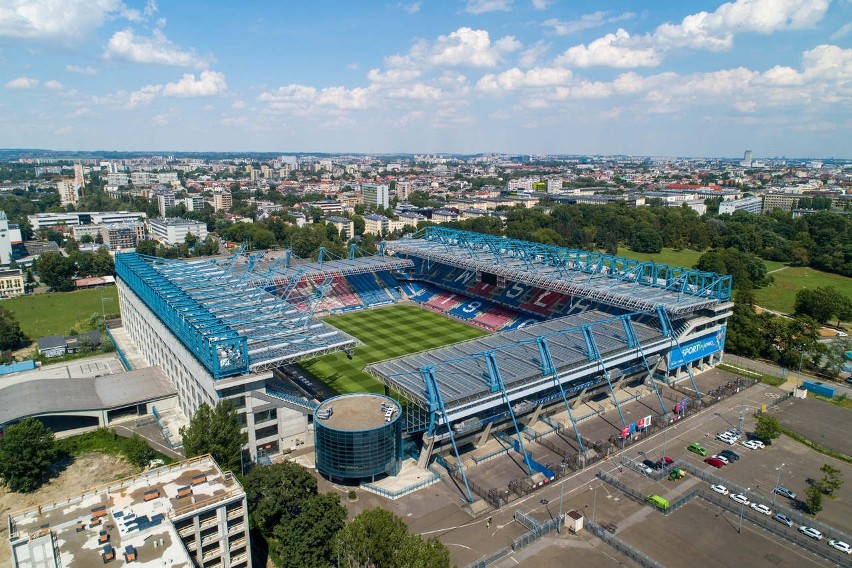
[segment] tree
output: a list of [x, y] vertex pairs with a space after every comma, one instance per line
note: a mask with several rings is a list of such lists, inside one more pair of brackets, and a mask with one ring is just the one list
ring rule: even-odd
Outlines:
[[66, 291], [74, 289], [74, 284], [72, 278], [76, 272], [76, 266], [74, 260], [67, 258], [59, 253], [47, 253], [40, 256], [34, 263], [34, 268], [42, 283], [55, 290], [62, 291]]
[[251, 525], [265, 534], [271, 534], [273, 529], [284, 519], [298, 515], [303, 502], [310, 497], [317, 495], [317, 481], [306, 468], [293, 462], [282, 462], [263, 467], [255, 467], [244, 478], [243, 485], [247, 498]]
[[820, 482], [815, 481], [808, 485], [805, 490], [805, 504], [810, 514], [816, 516], [822, 509], [823, 489], [821, 486]]
[[333, 566], [335, 557], [335, 536], [344, 528], [347, 513], [345, 508], [340, 505], [340, 498], [338, 494], [327, 493], [308, 497], [303, 503], [298, 516], [286, 518], [274, 529], [273, 538], [270, 542], [270, 552], [277, 565], [287, 568], [300, 568], [304, 566]]
[[823, 478], [819, 483], [823, 491], [831, 496], [836, 491], [842, 487], [843, 483], [841, 470], [828, 464], [824, 464], [819, 470], [824, 474]]
[[149, 463], [155, 456], [154, 450], [148, 445], [147, 441], [135, 432], [132, 437], [127, 440], [125, 454], [132, 465], [139, 467], [143, 467]]
[[21, 331], [19, 323], [12, 312], [4, 307], [0, 306], [0, 350], [16, 349], [29, 343], [27, 336]]
[[755, 436], [763, 442], [767, 444], [771, 443], [771, 440], [777, 438], [781, 435], [781, 425], [775, 417], [771, 416], [760, 415], [756, 417]]
[[635, 252], [654, 253], [658, 253], [662, 251], [663, 245], [662, 239], [658, 231], [650, 227], [644, 227], [634, 234], [629, 243], [630, 248]]
[[187, 458], [206, 454], [210, 454], [223, 470], [240, 471], [241, 467], [241, 448], [247, 441], [246, 435], [242, 433], [239, 420], [235, 408], [229, 400], [225, 399], [219, 402], [212, 410], [206, 402], [201, 404], [190, 421], [189, 425], [180, 428], [180, 434], [183, 440], [185, 454]]
[[417, 568], [441, 568], [450, 566], [449, 552], [445, 546], [435, 539], [423, 540], [417, 535], [410, 534], [403, 520], [391, 512], [379, 508], [375, 508], [361, 513], [339, 533], [336, 543], [342, 566], [352, 567], [359, 566], [395, 566]]
[[146, 239], [138, 242], [136, 246], [135, 250], [138, 254], [148, 256], [157, 256], [157, 251], [158, 245], [157, 241], [150, 239]]
[[39, 421], [33, 418], [26, 418], [20, 422], [6, 428], [4, 435], [0, 440], [0, 476], [5, 484], [14, 492], [31, 492], [40, 487], [49, 468], [56, 456], [56, 451], [54, 434]]
[[835, 314], [839, 320], [849, 316], [850, 305], [852, 301], [831, 286], [812, 289], [802, 289], [797, 292], [795, 302], [795, 314], [800, 315], [806, 315], [811, 317], [819, 323], [825, 323]]

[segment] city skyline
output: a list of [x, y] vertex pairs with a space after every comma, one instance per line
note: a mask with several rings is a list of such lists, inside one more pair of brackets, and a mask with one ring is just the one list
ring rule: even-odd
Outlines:
[[254, 2], [211, 6], [193, 2], [159, 6], [154, 2], [14, 0], [0, 4], [0, 147], [97, 150], [274, 151], [388, 153], [481, 153], [738, 156], [748, 147], [756, 156], [849, 156], [850, 100], [852, 2], [821, 0], [746, 0], [655, 6], [637, 2], [564, 3], [547, 0], [473, 0], [453, 2], [404, 2], [370, 5], [296, 5], [274, 12]]

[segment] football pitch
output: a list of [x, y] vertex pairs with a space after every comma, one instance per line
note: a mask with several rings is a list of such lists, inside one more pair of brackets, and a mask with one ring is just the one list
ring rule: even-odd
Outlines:
[[338, 393], [363, 392], [384, 393], [384, 386], [380, 381], [363, 371], [364, 367], [371, 363], [439, 347], [445, 345], [482, 336], [486, 333], [435, 313], [423, 310], [415, 306], [394, 306], [327, 317], [326, 322], [359, 339], [364, 344], [357, 348], [351, 361], [342, 351], [299, 363], [303, 369]]

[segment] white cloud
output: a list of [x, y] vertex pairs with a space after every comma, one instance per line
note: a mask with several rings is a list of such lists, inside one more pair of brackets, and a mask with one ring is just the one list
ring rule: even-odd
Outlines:
[[182, 67], [206, 68], [212, 62], [212, 56], [201, 57], [192, 50], [188, 51], [183, 51], [166, 37], [160, 29], [155, 29], [152, 36], [138, 36], [129, 28], [115, 33], [109, 41], [104, 53], [104, 57], [110, 59], [118, 59], [141, 63], [177, 66]]
[[572, 67], [584, 67], [601, 66], [621, 68], [644, 67], [659, 65], [662, 59], [661, 54], [652, 47], [638, 47], [632, 39], [629, 33], [619, 27], [616, 33], [607, 35], [592, 42], [587, 45], [583, 44], [571, 47], [556, 59], [556, 64]]
[[160, 126], [165, 126], [169, 124], [170, 120], [169, 115], [163, 114], [158, 114], [160, 115], [155, 115], [152, 119], [153, 124]]
[[844, 49], [834, 45], [821, 45], [803, 53], [803, 61], [804, 73], [808, 78], [833, 79], [847, 83], [852, 74], [852, 48]]
[[512, 8], [513, 0], [468, 0], [465, 7], [465, 11], [472, 14], [479, 14], [497, 11], [509, 12]]
[[545, 10], [553, 4], [555, 0], [532, 0], [532, 5], [535, 10]]
[[44, 83], [43, 86], [49, 89], [54, 90], [59, 90], [64, 88], [64, 85], [60, 82], [56, 80], [49, 80]]
[[245, 102], [241, 100], [236, 100], [238, 101], [234, 101], [231, 105], [231, 108], [236, 109], [242, 109], [246, 107]]
[[91, 110], [86, 107], [81, 107], [76, 109], [72, 112], [66, 115], [67, 118], [77, 118], [91, 114]]
[[[147, 85], [138, 90], [131, 93], [127, 96], [123, 106], [126, 109], [131, 109], [136, 108], [139, 106], [149, 104], [162, 90], [162, 85]], [[123, 93], [118, 93], [115, 98], [120, 98]]]
[[379, 69], [372, 69], [368, 71], [367, 78], [374, 83], [398, 83], [411, 81], [421, 76], [422, 72], [416, 69], [405, 69], [393, 68], [383, 72]]
[[163, 87], [162, 94], [165, 96], [184, 97], [208, 97], [223, 93], [227, 90], [227, 86], [224, 74], [220, 72], [206, 70], [201, 72], [197, 80], [194, 74], [184, 74], [181, 80], [176, 83], [168, 83]]
[[37, 79], [26, 77], [20, 77], [9, 81], [3, 86], [7, 89], [29, 89], [38, 86], [39, 82]]
[[539, 40], [520, 53], [518, 57], [518, 62], [520, 66], [526, 68], [535, 66], [538, 63], [539, 59], [547, 53], [551, 47], [551, 44], [542, 40]]
[[830, 39], [834, 41], [841, 39], [847, 36], [852, 30], [852, 22], [848, 22], [831, 35]]
[[445, 36], [439, 36], [434, 45], [428, 58], [429, 63], [438, 66], [448, 66], [493, 67], [501, 61], [503, 55], [522, 48], [521, 43], [512, 36], [506, 36], [492, 43], [489, 34], [486, 30], [479, 30], [463, 27]]
[[831, 0], [737, 0], [720, 5], [714, 12], [710, 13], [704, 11], [686, 16], [679, 24], [666, 23], [658, 27], [653, 34], [652, 38], [655, 44], [665, 47], [688, 47], [717, 50], [729, 49], [733, 44], [733, 36], [738, 33], [753, 32], [764, 34], [771, 34], [777, 31], [813, 28], [825, 15]]
[[158, 6], [156, 0], [147, 0], [145, 8], [143, 12], [146, 17], [151, 17], [158, 12]]
[[608, 11], [599, 11], [582, 15], [579, 19], [567, 21], [564, 21], [554, 18], [544, 21], [544, 26], [551, 28], [553, 33], [560, 36], [573, 34], [588, 29], [594, 28], [609, 23], [616, 23], [634, 18], [637, 14], [630, 12], [626, 12], [610, 16]]
[[477, 83], [477, 90], [488, 93], [497, 93], [525, 88], [549, 87], [566, 84], [572, 77], [571, 71], [563, 68], [549, 67], [545, 68], [534, 68], [525, 72], [517, 68], [513, 68], [499, 74], [490, 74], [482, 76]]
[[390, 98], [418, 100], [423, 101], [430, 101], [440, 100], [444, 94], [442, 90], [436, 87], [427, 85], [420, 83], [415, 83], [410, 85], [406, 85], [390, 90], [387, 94]]
[[83, 67], [76, 65], [69, 65], [71, 64], [65, 66], [65, 70], [69, 72], [87, 75], [94, 75], [98, 73], [98, 69], [90, 66]]
[[48, 39], [64, 41], [73, 41], [85, 39], [93, 29], [100, 28], [108, 17], [115, 15], [120, 15], [125, 9], [120, 0], [4, 0], [0, 5], [0, 37], [8, 37], [20, 39]]
[[398, 5], [402, 10], [409, 14], [415, 14], [419, 13], [422, 6], [422, 2], [418, 1], [417, 2], [403, 3]]
[[355, 70], [359, 69], [359, 64], [357, 63], [350, 63], [345, 67], [350, 70]]
[[372, 106], [373, 88], [356, 88], [350, 89], [340, 86], [329, 87], [319, 90], [313, 87], [299, 84], [290, 84], [279, 88], [275, 91], [261, 93], [258, 97], [259, 101], [266, 102], [269, 108], [273, 110], [292, 110], [302, 112], [309, 112], [321, 107], [325, 107], [346, 110], [362, 109]]

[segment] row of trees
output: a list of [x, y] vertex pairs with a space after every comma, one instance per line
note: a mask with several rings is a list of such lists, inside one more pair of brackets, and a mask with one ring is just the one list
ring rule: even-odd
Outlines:
[[113, 258], [107, 250], [100, 249], [94, 253], [86, 253], [73, 250], [66, 256], [60, 253], [47, 253], [42, 255], [34, 262], [33, 269], [39, 277], [41, 283], [56, 291], [69, 291], [75, 288], [73, 279], [94, 276], [114, 275], [115, 271]]

